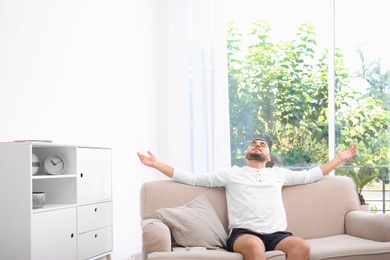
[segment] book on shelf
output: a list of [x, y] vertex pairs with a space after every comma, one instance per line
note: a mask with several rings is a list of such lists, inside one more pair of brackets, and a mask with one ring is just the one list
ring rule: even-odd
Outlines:
[[27, 139], [25, 140], [21, 140], [5, 141], [0, 141], [0, 143], [17, 143], [24, 142], [39, 143], [52, 143], [52, 140], [40, 140]]
[[29, 142], [44, 143], [52, 143], [52, 140], [31, 140], [33, 139], [27, 140], [28, 139], [24, 140], [15, 140], [12, 142]]

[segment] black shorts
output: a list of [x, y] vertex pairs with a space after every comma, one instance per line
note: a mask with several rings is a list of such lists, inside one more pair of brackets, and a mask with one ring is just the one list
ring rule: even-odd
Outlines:
[[274, 250], [278, 243], [285, 238], [292, 236], [292, 233], [283, 231], [267, 234], [257, 233], [253, 231], [241, 228], [234, 228], [231, 233], [227, 241], [227, 249], [231, 252], [233, 252], [233, 245], [236, 239], [241, 236], [247, 234], [255, 235], [256, 236], [262, 240], [265, 246], [266, 251], [270, 251]]

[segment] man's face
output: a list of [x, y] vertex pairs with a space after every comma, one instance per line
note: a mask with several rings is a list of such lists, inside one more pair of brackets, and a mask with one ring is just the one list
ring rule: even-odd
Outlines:
[[266, 142], [260, 139], [254, 139], [256, 140], [252, 140], [250, 144], [248, 145], [247, 150], [244, 157], [248, 160], [255, 160], [263, 162], [266, 161], [270, 161], [270, 151], [269, 147]]

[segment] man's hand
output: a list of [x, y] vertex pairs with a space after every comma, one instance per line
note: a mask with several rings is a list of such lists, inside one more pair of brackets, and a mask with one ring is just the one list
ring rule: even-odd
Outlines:
[[156, 156], [154, 154], [149, 151], [146, 152], [150, 155], [148, 156], [146, 156], [138, 152], [137, 153], [138, 156], [141, 162], [145, 165], [151, 167], [155, 167], [157, 160]]
[[357, 151], [357, 145], [355, 144], [351, 144], [349, 148], [344, 151], [343, 152], [341, 147], [338, 152], [338, 157], [343, 161], [341, 162], [345, 162], [349, 160], [355, 156]]
[[324, 164], [319, 166], [321, 168], [323, 175], [327, 175], [337, 167], [344, 162], [345, 162], [349, 160], [355, 156], [357, 151], [357, 147], [356, 144], [351, 144], [349, 148], [344, 151], [341, 150], [343, 149], [339, 149], [337, 157], [330, 161]]
[[140, 160], [144, 165], [154, 168], [162, 173], [168, 177], [172, 178], [174, 173], [174, 168], [159, 161], [157, 159], [155, 155], [149, 151], [146, 152], [150, 155], [148, 156], [144, 155], [138, 152], [137, 153], [138, 156]]

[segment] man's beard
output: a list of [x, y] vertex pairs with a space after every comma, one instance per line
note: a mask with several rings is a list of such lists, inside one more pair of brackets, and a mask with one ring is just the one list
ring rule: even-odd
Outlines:
[[253, 160], [261, 162], [265, 162], [267, 160], [267, 156], [263, 153], [247, 153], [246, 158], [248, 160]]

